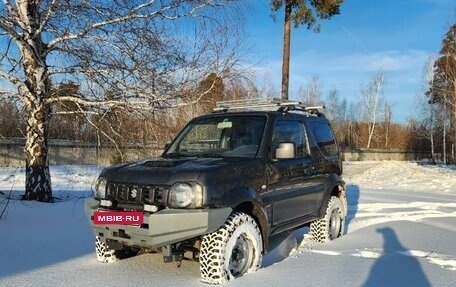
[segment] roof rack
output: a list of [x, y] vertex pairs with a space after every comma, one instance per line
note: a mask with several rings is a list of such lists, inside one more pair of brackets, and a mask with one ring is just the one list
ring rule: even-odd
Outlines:
[[283, 112], [294, 111], [298, 111], [310, 114], [314, 114], [318, 116], [323, 116], [320, 110], [324, 109], [324, 106], [305, 106], [302, 102], [296, 101], [292, 101], [283, 99], [275, 98], [256, 98], [252, 99], [233, 100], [227, 101], [220, 101], [216, 103], [216, 107], [212, 110], [215, 112], [242, 111], [242, 110], [259, 111], [276, 111]]

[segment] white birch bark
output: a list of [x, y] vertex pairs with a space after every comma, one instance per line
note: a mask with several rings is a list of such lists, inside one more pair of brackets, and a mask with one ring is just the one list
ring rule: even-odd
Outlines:
[[362, 91], [363, 110], [363, 120], [367, 122], [368, 128], [368, 136], [366, 148], [368, 149], [371, 147], [372, 141], [375, 135], [376, 130], [381, 111], [381, 107], [384, 100], [383, 97], [382, 90], [384, 82], [384, 76], [382, 72], [379, 72], [371, 81], [367, 87]]
[[40, 27], [38, 7], [40, 1], [31, 1], [19, 0], [16, 2], [17, 12], [17, 18], [22, 28], [21, 42], [18, 46], [21, 53], [23, 69], [25, 76], [24, 81], [24, 85], [19, 89], [19, 93], [24, 102], [27, 120], [25, 154], [26, 168], [26, 178], [24, 199], [32, 199], [46, 202], [53, 201], [48, 161], [47, 128], [47, 121], [49, 117], [49, 110], [44, 98], [49, 94], [49, 83], [44, 48], [45, 46], [42, 40], [42, 36], [39, 30]]

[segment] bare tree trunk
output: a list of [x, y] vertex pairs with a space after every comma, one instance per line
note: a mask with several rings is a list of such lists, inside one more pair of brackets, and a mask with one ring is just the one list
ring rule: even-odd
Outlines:
[[431, 156], [432, 164], [436, 164], [435, 156], [435, 152], [434, 137], [434, 133], [432, 129], [430, 135], [431, 150], [430, 153], [431, 151]]
[[434, 135], [434, 111], [432, 105], [430, 108], [430, 133], [431, 151], [431, 155], [432, 163], [435, 164], [436, 164], [435, 152]]
[[453, 82], [453, 89], [452, 98], [451, 109], [452, 113], [451, 113], [452, 137], [452, 147], [451, 162], [452, 164], [456, 163], [455, 155], [456, 135], [456, 74], [455, 76], [454, 74], [452, 84]]
[[29, 200], [36, 200], [45, 202], [49, 202], [53, 201], [51, 185], [51, 180], [49, 170], [48, 158], [47, 129], [47, 117], [48, 113], [45, 106], [41, 103], [39, 98], [27, 105], [27, 138], [25, 147], [26, 169], [26, 185], [24, 199]]
[[[456, 112], [455, 110], [456, 108], [453, 104], [450, 109], [451, 109], [450, 122], [450, 128], [451, 148], [451, 153], [449, 161], [450, 164], [454, 164], [455, 162], [455, 150], [454, 150], [456, 142]], [[456, 98], [456, 96], [452, 97], [455, 98]]]
[[45, 98], [50, 94], [50, 83], [48, 77], [48, 71], [46, 61], [46, 48], [41, 37], [41, 33], [35, 33], [39, 30], [40, 24], [40, 16], [38, 10], [37, 3], [33, 2], [24, 1], [18, 3], [18, 10], [23, 23], [27, 23], [30, 29], [24, 32], [24, 41], [19, 48], [23, 59], [23, 68], [25, 76], [25, 85], [18, 90], [24, 100], [27, 120], [25, 153], [26, 163], [26, 176], [25, 193], [22, 199], [49, 202], [53, 201], [49, 168], [48, 159], [47, 128], [48, 118], [50, 113], [48, 104], [45, 103]]
[[283, 57], [282, 74], [282, 80], [281, 99], [288, 99], [289, 87], [289, 68], [290, 56], [291, 34], [291, 23], [290, 18], [292, 10], [292, 1], [286, 0], [285, 4], [284, 35]]
[[368, 126], [368, 140], [367, 144], [366, 149], [369, 149], [371, 144], [373, 135], [375, 130], [375, 122], [373, 123], [369, 123]]
[[455, 163], [454, 162], [455, 147], [455, 145], [456, 144], [452, 143], [451, 148], [451, 164]]
[[443, 128], [443, 141], [442, 139], [443, 143], [443, 161], [445, 165], [447, 163], [446, 146], [446, 124], [444, 121]]
[[392, 113], [391, 108], [386, 102], [384, 105], [385, 111], [384, 109], [385, 123], [385, 148], [388, 148], [389, 142], [389, 136], [391, 125]]
[[436, 164], [435, 152], [434, 135], [434, 110], [431, 104], [430, 106], [430, 133], [431, 151], [431, 155], [432, 163], [435, 164]]
[[390, 125], [388, 124], [386, 125], [385, 138], [385, 148], [388, 148], [389, 142], [389, 133]]

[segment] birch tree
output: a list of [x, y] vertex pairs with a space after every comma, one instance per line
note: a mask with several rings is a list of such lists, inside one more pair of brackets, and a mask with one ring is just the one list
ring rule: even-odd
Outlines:
[[323, 83], [318, 75], [313, 75], [311, 79], [306, 85], [304, 88], [300, 88], [299, 92], [299, 100], [305, 104], [309, 106], [323, 105], [322, 96]]
[[412, 115], [411, 122], [412, 129], [414, 134], [423, 139], [429, 141], [430, 147], [431, 160], [435, 164], [436, 160], [435, 153], [435, 141], [437, 128], [440, 121], [439, 120], [438, 105], [431, 103], [427, 94], [433, 84], [433, 80], [435, 71], [434, 65], [436, 59], [436, 55], [431, 55], [428, 59], [423, 69], [423, 83], [422, 92], [417, 93], [415, 104], [416, 108], [413, 110], [417, 111]]
[[366, 148], [369, 149], [371, 145], [373, 139], [376, 133], [376, 130], [380, 120], [384, 102], [383, 90], [384, 80], [384, 75], [382, 72], [378, 72], [372, 79], [368, 85], [363, 88], [361, 92], [361, 102], [362, 110], [361, 115], [362, 121], [366, 122], [368, 127], [368, 138]]
[[347, 115], [347, 103], [346, 99], [341, 97], [337, 89], [336, 88], [332, 88], [326, 98], [325, 103], [325, 110], [324, 112], [326, 116], [332, 123], [333, 129], [339, 144], [344, 149], [347, 145], [348, 141], [346, 137], [350, 136], [346, 131], [346, 127], [348, 126]]
[[385, 101], [383, 104], [384, 105], [383, 108], [384, 126], [385, 134], [385, 142], [384, 146], [385, 148], [389, 148], [390, 142], [390, 133], [392, 121], [392, 108], [390, 104]]
[[[53, 106], [59, 103], [71, 103], [76, 109], [70, 112], [86, 115], [97, 113], [102, 114], [114, 109], [128, 112], [133, 109], [162, 109], [198, 101], [207, 91], [189, 100], [183, 99], [184, 91], [196, 89], [199, 81], [211, 72], [221, 76], [235, 65], [238, 33], [230, 34], [234, 23], [240, 22], [236, 19], [238, 12], [230, 0], [128, 0], [112, 1], [78, 0], [3, 0], [0, 9], [0, 78], [2, 86], [15, 89], [26, 111], [26, 143], [25, 148], [26, 178], [24, 199], [48, 202], [53, 201], [48, 160], [48, 124]], [[81, 94], [52, 94], [52, 86], [70, 80], [81, 85]]]

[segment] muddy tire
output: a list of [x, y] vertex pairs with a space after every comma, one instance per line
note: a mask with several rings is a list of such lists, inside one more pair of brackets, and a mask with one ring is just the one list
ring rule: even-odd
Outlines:
[[335, 196], [331, 196], [326, 209], [324, 217], [315, 221], [311, 223], [310, 228], [310, 235], [313, 240], [319, 242], [323, 243], [328, 242], [337, 238], [343, 235], [344, 231], [345, 211], [344, 206], [342, 202], [339, 198]]
[[223, 225], [218, 230], [203, 237], [199, 256], [201, 276], [201, 281], [205, 283], [214, 284], [220, 284], [233, 279], [247, 273], [254, 272], [260, 268], [262, 261], [263, 244], [261, 234], [257, 224], [252, 217], [244, 213], [237, 212], [230, 215]]

